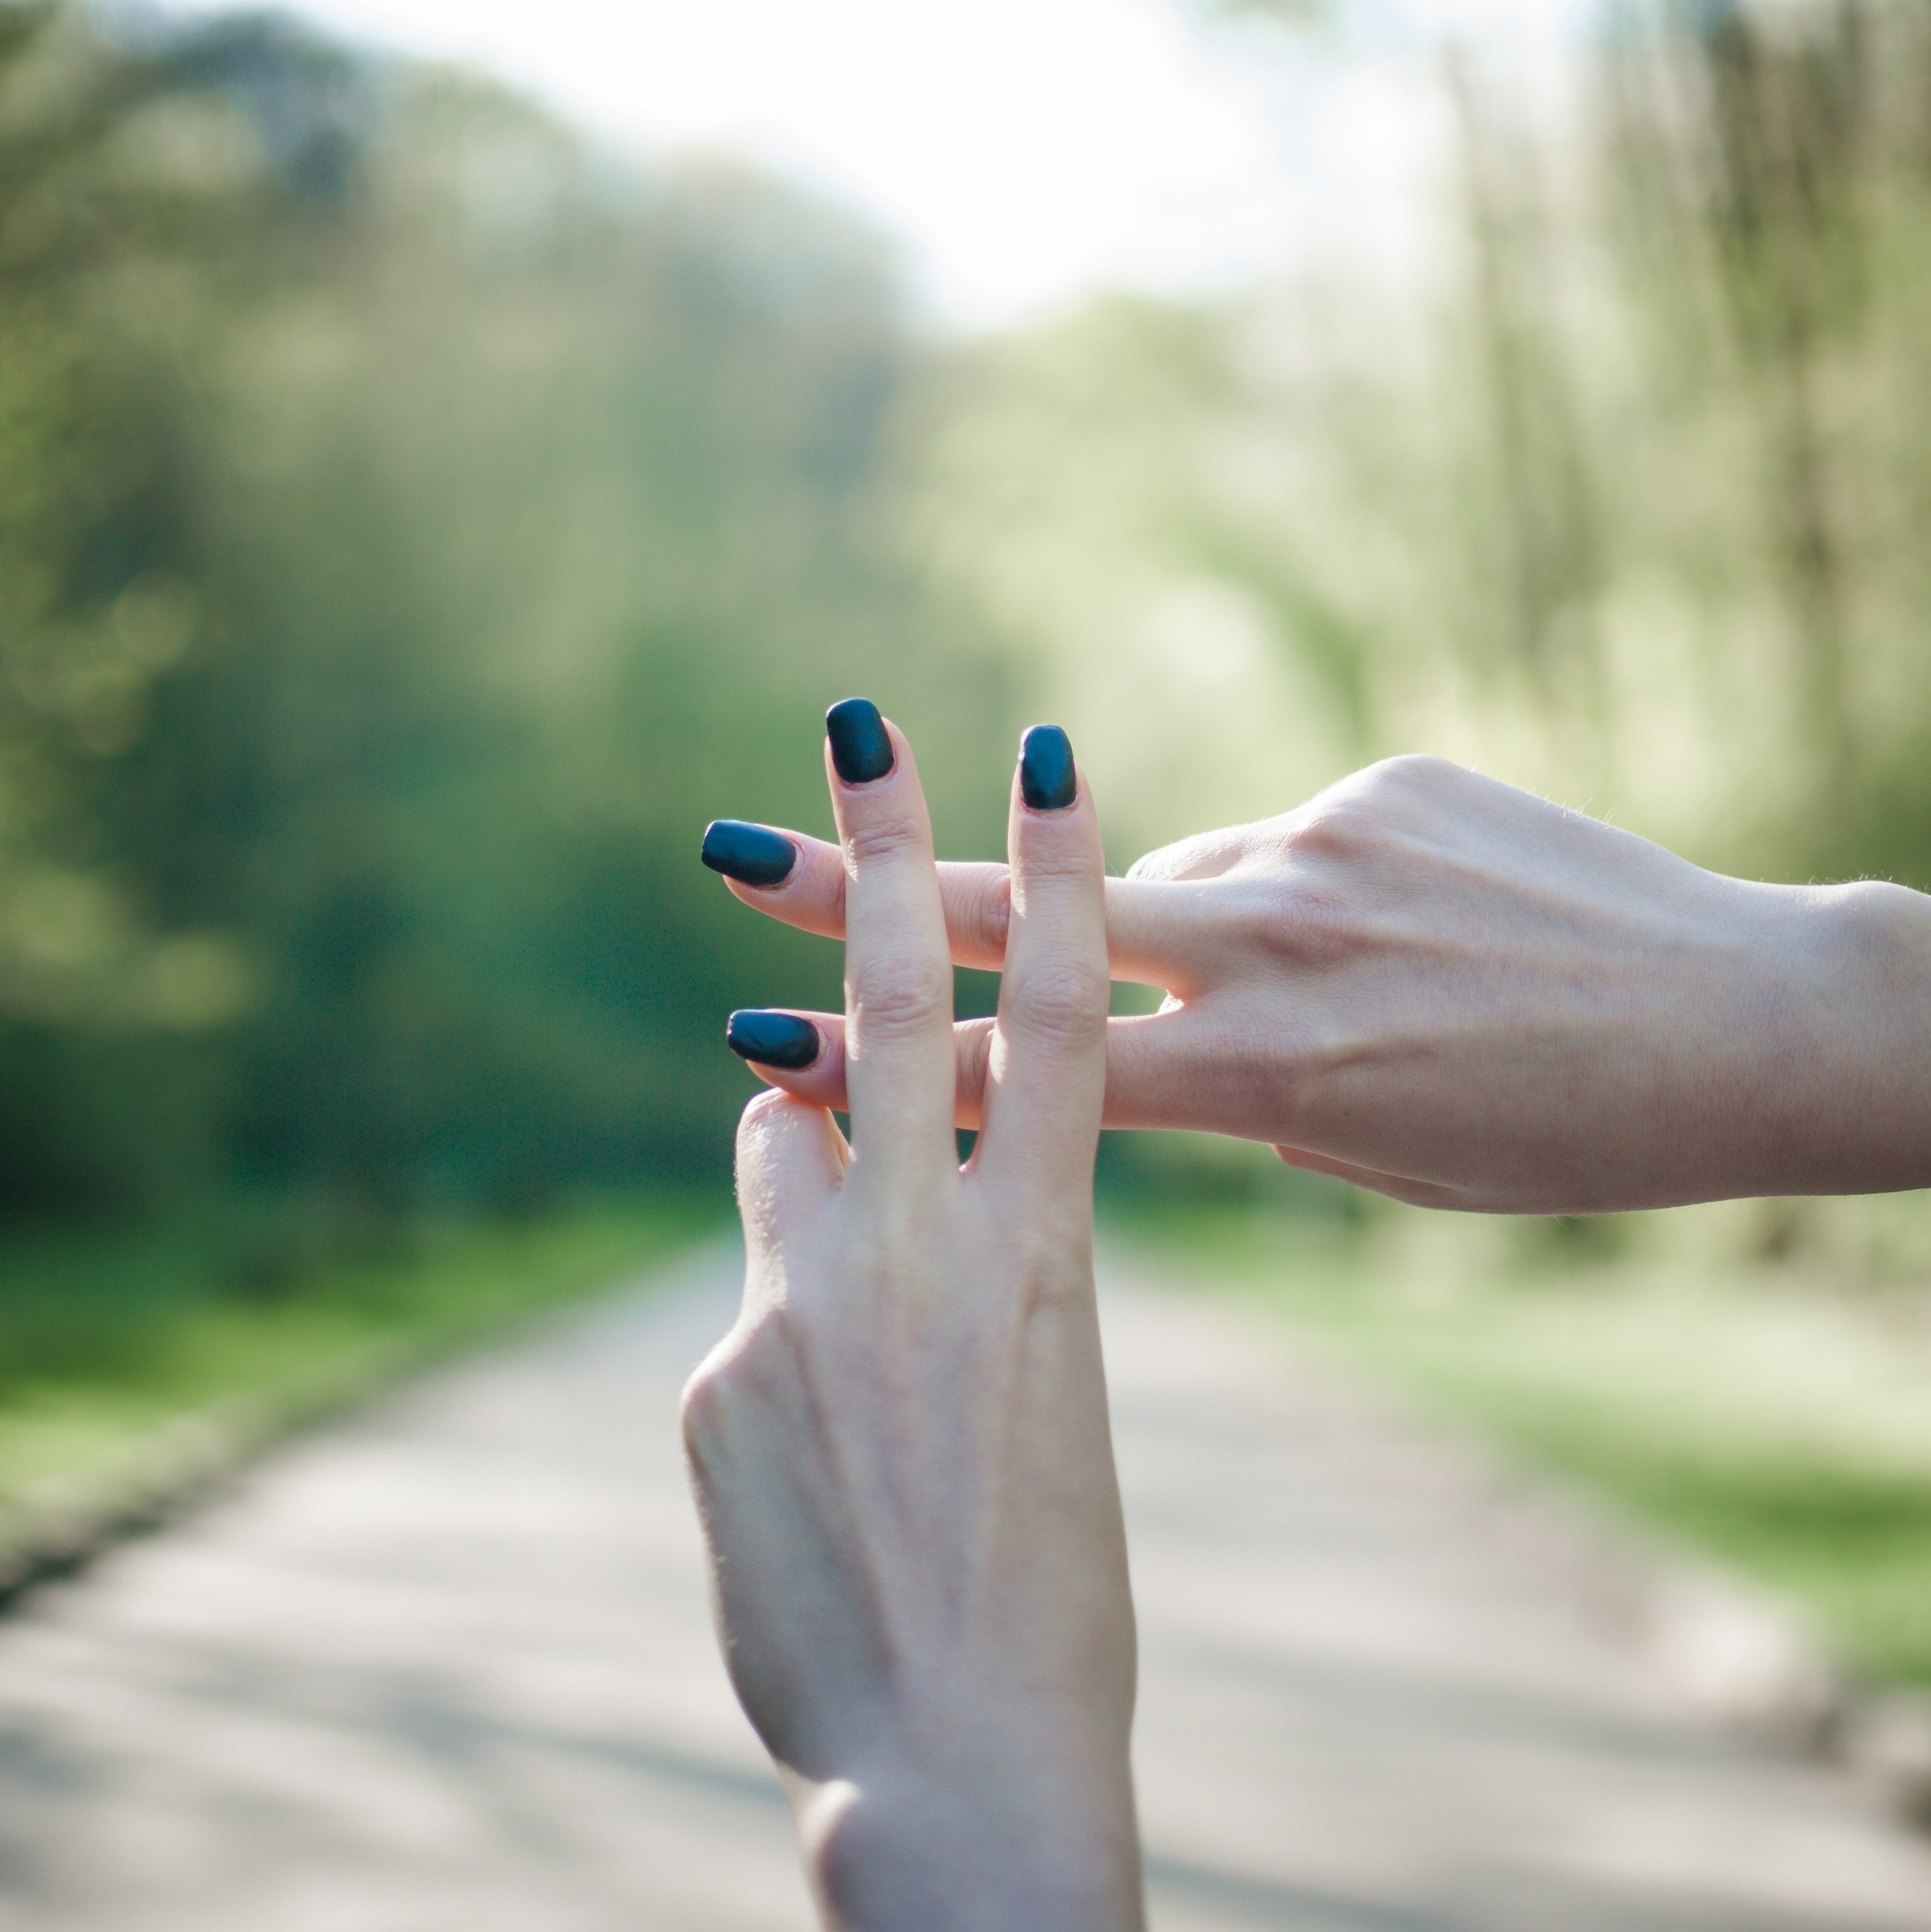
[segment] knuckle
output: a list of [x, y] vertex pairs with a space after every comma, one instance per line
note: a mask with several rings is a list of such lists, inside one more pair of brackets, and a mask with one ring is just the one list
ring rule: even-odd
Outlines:
[[851, 863], [860, 866], [871, 866], [891, 861], [909, 853], [922, 854], [926, 843], [925, 828], [917, 816], [907, 811], [888, 809], [851, 827], [845, 840]]
[[1023, 816], [1017, 829], [1015, 857], [1023, 880], [1033, 883], [1091, 884], [1095, 890], [1104, 874], [1104, 862], [1092, 824], [1074, 816], [1064, 820]]
[[1450, 760], [1433, 754], [1412, 753], [1392, 757], [1368, 768], [1366, 775], [1380, 788], [1400, 795], [1434, 795], [1460, 782], [1467, 775], [1463, 768]]
[[702, 1466], [710, 1458], [724, 1432], [728, 1401], [726, 1342], [701, 1363], [686, 1380], [680, 1397], [680, 1423], [686, 1453], [695, 1464]]
[[1380, 828], [1380, 814], [1372, 796], [1357, 790], [1323, 796], [1306, 809], [1290, 835], [1289, 846], [1295, 857], [1326, 859], [1343, 864], [1356, 862], [1375, 845]]
[[1425, 754], [1404, 754], [1376, 762], [1350, 776], [1315, 802], [1317, 806], [1329, 802], [1354, 808], [1371, 822], [1396, 821], [1416, 808], [1434, 803], [1467, 776], [1462, 769], [1447, 760]]
[[1025, 974], [1014, 989], [1011, 1014], [1015, 1027], [1034, 1040], [1059, 1043], [1085, 1045], [1103, 1036], [1109, 1003], [1110, 985], [1104, 970], [1070, 962], [1044, 964]]
[[1273, 818], [1223, 827], [1199, 834], [1146, 854], [1131, 867], [1126, 876], [1134, 880], [1158, 882], [1202, 881], [1220, 878], [1249, 864], [1282, 843], [1284, 827], [1290, 821], [1288, 814]]
[[1251, 895], [1233, 915], [1233, 925], [1245, 944], [1259, 952], [1288, 957], [1302, 966], [1335, 963], [1348, 955], [1361, 939], [1362, 921], [1344, 886], [1311, 880], [1303, 876], [1290, 886]]
[[806, 1311], [789, 1298], [776, 1300], [758, 1311], [742, 1328], [734, 1368], [740, 1388], [750, 1400], [774, 1400], [796, 1382], [800, 1366], [807, 1351], [805, 1345], [809, 1320]]
[[1467, 776], [1444, 760], [1413, 754], [1365, 768], [1317, 798], [1284, 824], [1280, 856], [1292, 885], [1275, 908], [1276, 938], [1301, 955], [1329, 940], [1340, 944], [1359, 935], [1373, 905], [1386, 904], [1401, 880], [1413, 881], [1417, 861], [1431, 850], [1442, 818], [1444, 790]]
[[1128, 879], [1182, 879], [1193, 868], [1194, 861], [1203, 855], [1214, 834], [1203, 832], [1197, 838], [1182, 838], [1170, 846], [1158, 846], [1151, 852], [1144, 852], [1126, 868]]
[[806, 1350], [797, 1312], [788, 1301], [779, 1301], [740, 1322], [694, 1370], [685, 1383], [680, 1398], [680, 1421], [687, 1454], [698, 1468], [711, 1466], [727, 1454], [741, 1418], [752, 1413], [783, 1406], [799, 1383]]
[[854, 968], [852, 980], [853, 1006], [860, 1024], [875, 1033], [907, 1033], [919, 1030], [941, 1021], [949, 1024], [953, 998], [950, 964], [920, 953], [891, 952], [865, 960]]
[[1356, 860], [1393, 839], [1421, 813], [1431, 810], [1467, 774], [1446, 760], [1427, 754], [1407, 754], [1381, 760], [1351, 774], [1281, 822], [1287, 846], [1296, 854]]

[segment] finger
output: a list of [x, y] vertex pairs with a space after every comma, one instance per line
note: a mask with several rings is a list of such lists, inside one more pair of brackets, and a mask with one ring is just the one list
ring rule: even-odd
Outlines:
[[1026, 733], [1012, 794], [1008, 831], [1013, 909], [975, 1166], [989, 1180], [1024, 1186], [1029, 1192], [1090, 1208], [1089, 1193], [1104, 1093], [1109, 984], [1103, 887], [1105, 867], [1096, 813], [1063, 730], [1042, 725]]
[[[1225, 1132], [1229, 1124], [1214, 1111], [1214, 1070], [1218, 1038], [1212, 1025], [1190, 1009], [1153, 1015], [1116, 1016], [1107, 1021], [1106, 1088], [1101, 1126], [1108, 1129], [1185, 1129]], [[843, 1016], [831, 1013], [786, 1012], [770, 1016], [809, 1029], [809, 1050], [788, 1064], [761, 1058], [759, 1051], [739, 1048], [758, 1078], [813, 1105], [838, 1112], [847, 1109]], [[994, 1022], [985, 1017], [954, 1023], [955, 1126], [976, 1130], [981, 1124]]]
[[836, 1195], [844, 1172], [846, 1150], [830, 1113], [773, 1090], [754, 1095], [741, 1114], [736, 1141], [737, 1195], [747, 1250], [753, 1256], [771, 1254], [824, 1209]]
[[[719, 820], [707, 828], [702, 852], [704, 863], [724, 874], [732, 893], [746, 904], [796, 928], [840, 940], [845, 936], [846, 865], [839, 846], [788, 830]], [[952, 958], [956, 964], [998, 971], [1003, 961], [1008, 909], [1007, 869], [1003, 864], [953, 862], [938, 865], [940, 892]]]
[[[1207, 983], [1215, 964], [1227, 958], [1235, 909], [1226, 898], [1190, 883], [1149, 882], [1131, 878], [1105, 880], [1107, 940], [1112, 977], [1187, 994]], [[706, 863], [724, 874], [731, 892], [746, 905], [801, 930], [835, 940], [845, 938], [846, 869], [839, 847], [788, 830], [719, 820], [707, 829], [702, 855]], [[956, 965], [996, 971], [1002, 966], [1010, 917], [1009, 874], [1005, 865], [941, 861], [937, 869], [950, 957]]]
[[[811, 1056], [788, 1063], [761, 1059], [758, 1052], [739, 1048], [755, 1074], [769, 1084], [812, 1105], [840, 1112], [847, 1111], [845, 1022], [842, 1015], [813, 1012], [774, 1015], [811, 1029]], [[955, 1022], [953, 1030], [955, 1069], [953, 1125], [959, 1128], [976, 1129], [979, 1125], [986, 1066], [993, 1022], [989, 1017]]]
[[1228, 969], [1251, 925], [1245, 896], [1238, 898], [1210, 884], [1146, 882], [1130, 877], [1104, 880], [1104, 907], [1110, 976], [1115, 980], [1158, 988], [1183, 998], [1192, 998], [1210, 988]]
[[884, 1184], [936, 1185], [956, 1172], [951, 970], [926, 809], [908, 743], [866, 699], [848, 699], [829, 712], [825, 758], [845, 867], [846, 1083], [856, 1172]]

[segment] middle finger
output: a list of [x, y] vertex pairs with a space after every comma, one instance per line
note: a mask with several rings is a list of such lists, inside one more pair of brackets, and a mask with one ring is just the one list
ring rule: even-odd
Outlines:
[[847, 699], [827, 713], [827, 765], [845, 868], [846, 1076], [854, 1154], [850, 1184], [890, 1186], [911, 1179], [929, 1185], [956, 1173], [951, 968], [926, 805], [907, 741], [866, 699]]

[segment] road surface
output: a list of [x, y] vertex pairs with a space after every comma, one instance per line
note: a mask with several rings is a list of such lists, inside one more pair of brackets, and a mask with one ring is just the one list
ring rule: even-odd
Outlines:
[[[61, 1932], [802, 1932], [811, 1922], [779, 1792], [716, 1660], [677, 1442], [674, 1398], [686, 1370], [729, 1318], [731, 1258], [713, 1250], [659, 1282], [423, 1382], [274, 1455], [203, 1510], [37, 1597], [0, 1627], [0, 1929]], [[1108, 1348], [1143, 1642], [1138, 1760], [1154, 1925], [1173, 1932], [1860, 1932], [1931, 1928], [1931, 1853], [1838, 1774], [1744, 1751], [1672, 1713], [1634, 1664], [1468, 1510], [1456, 1484], [1414, 1480], [1415, 1450], [1293, 1362], [1280, 1339], [1210, 1301], [1113, 1282], [1105, 1295]]]

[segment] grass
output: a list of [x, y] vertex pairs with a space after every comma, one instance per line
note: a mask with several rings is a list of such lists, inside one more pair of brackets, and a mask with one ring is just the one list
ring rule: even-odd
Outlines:
[[[1698, 1257], [1661, 1226], [1657, 1238], [1619, 1254], [1494, 1222], [1394, 1214], [1350, 1223], [1272, 1210], [1178, 1208], [1112, 1215], [1115, 1234], [1185, 1264], [1186, 1278], [1259, 1304], [1356, 1370], [1397, 1385], [1426, 1412], [1485, 1436], [1530, 1466], [1557, 1472], [1638, 1518], [1804, 1605], [1848, 1661], [1874, 1678], [1931, 1686], [1931, 1299], [1914, 1288], [1851, 1290], [1805, 1267]], [[411, 1363], [446, 1353], [623, 1278], [717, 1225], [711, 1204], [650, 1200], [593, 1204], [512, 1222], [429, 1226], [396, 1252], [287, 1270], [237, 1250], [232, 1224], [116, 1234], [18, 1237], [0, 1244], [0, 1522], [50, 1491], [110, 1490], [156, 1465], [159, 1445], [198, 1418], [244, 1413], [270, 1422], [328, 1407]]]
[[1677, 1541], [1768, 1586], [1805, 1609], [1847, 1663], [1872, 1678], [1931, 1686], [1931, 1300], [1920, 1288], [1852, 1288], [1815, 1266], [1713, 1259], [1683, 1251], [1668, 1222], [1625, 1253], [1594, 1253], [1521, 1227], [1395, 1214], [1356, 1226], [1221, 1208], [1137, 1215], [1120, 1226], [1135, 1240], [1188, 1264], [1189, 1276], [1260, 1304], [1355, 1370], [1397, 1386], [1426, 1412], [1485, 1436], [1527, 1466], [1557, 1472]]
[[323, 1263], [291, 1280], [236, 1269], [232, 1221], [113, 1234], [43, 1234], [0, 1244], [0, 1526], [51, 1496], [98, 1496], [165, 1477], [161, 1466], [200, 1420], [241, 1418], [255, 1434], [336, 1404], [411, 1364], [452, 1352], [525, 1318], [590, 1294], [665, 1256], [716, 1223], [710, 1204], [650, 1199], [595, 1204], [509, 1222], [464, 1222], [422, 1227], [388, 1253]]

